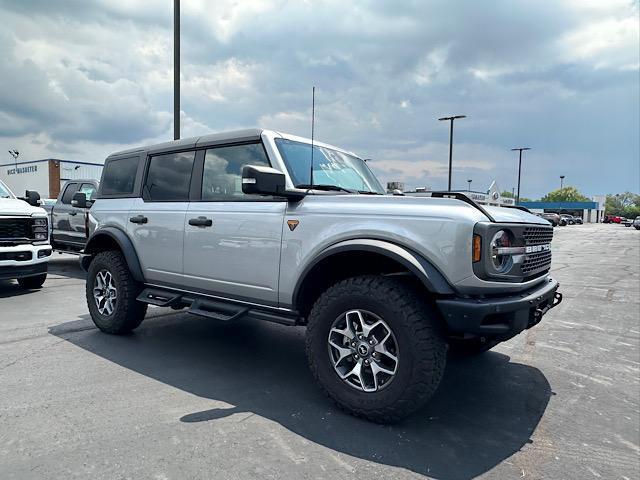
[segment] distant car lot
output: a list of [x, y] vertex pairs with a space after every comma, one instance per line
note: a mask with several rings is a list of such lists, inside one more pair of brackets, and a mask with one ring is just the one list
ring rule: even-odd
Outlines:
[[545, 318], [541, 325], [472, 361], [451, 359], [444, 382], [430, 405], [401, 424], [383, 427], [342, 414], [322, 398], [305, 365], [303, 329], [267, 324], [220, 324], [167, 309], [150, 309], [149, 318], [132, 336], [114, 337], [99, 333], [89, 319], [84, 298], [84, 274], [77, 266], [77, 256], [53, 256], [48, 279], [42, 291], [22, 292], [16, 284], [0, 283], [0, 437], [0, 478], [44, 478], [379, 478], [400, 479], [427, 476], [440, 479], [493, 478], [636, 478], [638, 473], [640, 333], [638, 322], [640, 279], [640, 240], [636, 231], [613, 225], [584, 224], [579, 228], [555, 229], [553, 274], [562, 284], [565, 301]]

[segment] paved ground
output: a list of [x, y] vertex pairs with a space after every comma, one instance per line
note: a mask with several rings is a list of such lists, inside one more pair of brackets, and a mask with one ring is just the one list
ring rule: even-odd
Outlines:
[[43, 291], [24, 293], [14, 284], [0, 284], [0, 479], [58, 478], [131, 479], [359, 478], [382, 479], [433, 477], [439, 479], [493, 478], [640, 479], [639, 415], [640, 379], [640, 232], [616, 225], [583, 225], [555, 229], [553, 273], [562, 284], [565, 301], [547, 316], [541, 325], [474, 360], [450, 360], [444, 382], [429, 406], [400, 425], [385, 428], [336, 412], [318, 392], [305, 365], [302, 329], [244, 322], [233, 325], [216, 324], [181, 313], [154, 308], [141, 328], [131, 336], [115, 337], [99, 333], [88, 318], [83, 291], [83, 276], [73, 257], [55, 256]]

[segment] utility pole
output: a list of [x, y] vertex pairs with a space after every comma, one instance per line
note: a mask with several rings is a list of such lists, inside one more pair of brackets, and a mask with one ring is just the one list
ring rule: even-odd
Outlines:
[[560, 175], [560, 189], [564, 188], [563, 187], [563, 181], [565, 177], [565, 175]]
[[519, 158], [518, 179], [517, 188], [516, 205], [519, 203], [520, 197], [521, 170], [522, 152], [522, 151], [526, 150], [530, 150], [532, 148], [526, 147], [520, 147], [518, 148], [513, 148], [510, 150], [515, 151], [519, 151]]
[[467, 117], [464, 115], [455, 115], [457, 116], [444, 117], [437, 119], [440, 121], [450, 121], [450, 126], [449, 159], [448, 186], [448, 191], [451, 191], [452, 185], [452, 159], [453, 137], [453, 124], [455, 119], [461, 119]]
[[469, 179], [467, 180], [468, 184], [468, 191], [470, 192], [471, 185], [472, 181], [472, 179]]
[[180, 139], [180, 0], [174, 0], [174, 100], [174, 140]]

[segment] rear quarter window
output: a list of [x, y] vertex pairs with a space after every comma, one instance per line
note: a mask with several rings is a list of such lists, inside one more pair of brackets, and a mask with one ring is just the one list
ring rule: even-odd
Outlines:
[[121, 195], [130, 195], [133, 193], [136, 175], [138, 167], [139, 157], [130, 157], [108, 160], [105, 165], [100, 190], [102, 195], [114, 196]]

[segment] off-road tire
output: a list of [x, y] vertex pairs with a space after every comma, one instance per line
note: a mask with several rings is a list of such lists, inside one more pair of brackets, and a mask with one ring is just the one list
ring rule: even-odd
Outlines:
[[40, 289], [43, 285], [47, 278], [47, 274], [46, 273], [35, 276], [26, 277], [17, 279], [20, 286], [25, 289]]
[[483, 342], [477, 338], [469, 339], [464, 340], [460, 339], [451, 339], [449, 343], [449, 351], [454, 355], [460, 357], [469, 357], [482, 354], [490, 350], [501, 342], [493, 340], [487, 340]]
[[[93, 322], [101, 331], [111, 334], [127, 334], [139, 326], [143, 320], [147, 309], [147, 304], [135, 300], [143, 287], [135, 281], [121, 252], [112, 250], [98, 253], [92, 261], [88, 269], [86, 285], [86, 300]], [[112, 276], [117, 292], [117, 298], [113, 312], [109, 315], [105, 315], [99, 312], [93, 293], [94, 284], [97, 273], [106, 269]]]
[[[311, 371], [325, 394], [341, 409], [351, 414], [379, 423], [394, 423], [414, 412], [425, 404], [437, 389], [445, 369], [447, 346], [441, 331], [440, 320], [431, 305], [419, 296], [411, 285], [397, 278], [374, 275], [368, 275], [346, 279], [331, 286], [317, 299], [309, 315], [306, 339], [306, 351]], [[368, 310], [381, 318], [392, 328], [398, 344], [398, 362], [396, 376], [383, 389], [373, 392], [365, 392], [352, 387], [340, 378], [334, 368], [328, 353], [328, 336], [334, 321], [345, 312], [354, 309]]]

